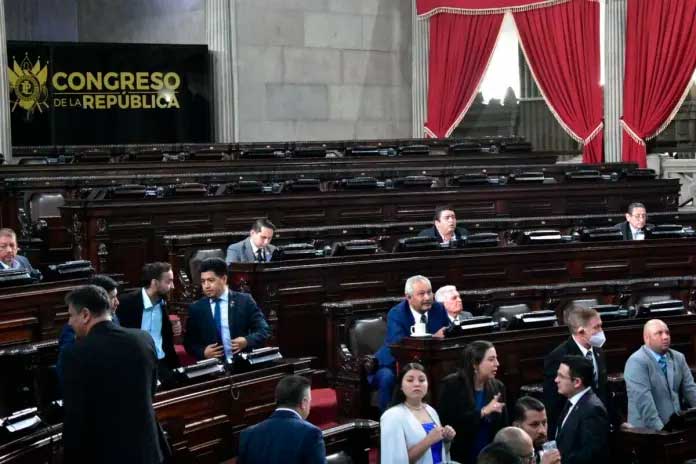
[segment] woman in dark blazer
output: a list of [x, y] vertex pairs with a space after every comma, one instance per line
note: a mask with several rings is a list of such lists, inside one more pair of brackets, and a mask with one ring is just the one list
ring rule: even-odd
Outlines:
[[466, 347], [461, 367], [454, 373], [444, 378], [441, 383], [438, 410], [443, 425], [449, 425], [459, 432], [452, 443], [450, 451], [451, 459], [466, 464], [474, 464], [481, 449], [491, 442], [496, 432], [508, 424], [507, 412], [505, 406], [505, 386], [495, 378], [499, 364], [494, 346], [488, 341], [474, 341]]

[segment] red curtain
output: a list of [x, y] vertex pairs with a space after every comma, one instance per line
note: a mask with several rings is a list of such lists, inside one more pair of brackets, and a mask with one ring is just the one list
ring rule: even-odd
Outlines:
[[655, 137], [667, 126], [680, 106], [688, 90], [696, 65], [696, 0], [629, 0], [627, 10], [626, 49], [622, 123], [623, 131], [623, 161], [636, 162], [642, 167], [646, 167], [646, 152], [645, 141]]
[[574, 0], [551, 8], [544, 8], [514, 13], [514, 17], [525, 56], [537, 83], [552, 112], [564, 129], [577, 141], [584, 144], [583, 163], [603, 163], [603, 92], [600, 84], [599, 3], [591, 0]]
[[448, 137], [464, 116], [471, 104], [488, 64], [502, 24], [503, 14], [477, 15], [439, 14], [430, 18], [430, 46], [429, 69], [428, 114], [425, 129], [427, 135], [438, 138]]

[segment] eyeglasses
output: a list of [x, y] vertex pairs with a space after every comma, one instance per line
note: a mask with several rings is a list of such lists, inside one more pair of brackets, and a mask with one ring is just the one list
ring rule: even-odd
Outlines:
[[648, 215], [643, 213], [641, 214], [632, 214], [631, 216], [635, 218], [646, 218], [647, 216]]
[[519, 456], [522, 460], [523, 463], [528, 464], [534, 464], [536, 461], [536, 457], [533, 451], [530, 454], [526, 455], [519, 455]]

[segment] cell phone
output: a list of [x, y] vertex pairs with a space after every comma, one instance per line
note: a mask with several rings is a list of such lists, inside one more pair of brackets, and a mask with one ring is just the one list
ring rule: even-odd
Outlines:
[[550, 441], [543, 443], [542, 448], [544, 452], [557, 449], [557, 445], [555, 440], [551, 440], [553, 441]]

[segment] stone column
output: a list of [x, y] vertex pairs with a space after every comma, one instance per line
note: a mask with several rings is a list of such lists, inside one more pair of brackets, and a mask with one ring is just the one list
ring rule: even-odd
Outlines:
[[429, 37], [429, 20], [419, 20], [416, 13], [416, 0], [412, 0], [412, 39], [413, 43], [412, 50], [412, 116], [413, 123], [412, 130], [412, 136], [416, 138], [424, 138], [424, 125], [427, 115], [428, 71]]
[[212, 105], [213, 105], [212, 120], [214, 131], [214, 141], [225, 143], [238, 141], [237, 92], [237, 48], [236, 25], [236, 0], [206, 0], [206, 34], [210, 57], [213, 86]]
[[4, 90], [0, 94], [0, 151], [3, 155], [6, 163], [12, 163], [11, 120], [9, 96], [8, 63], [6, 30], [5, 19], [5, 6], [3, 1], [0, 1], [0, 88]]
[[623, 110], [623, 88], [625, 53], [626, 19], [626, 11], [627, 5], [626, 0], [606, 0], [605, 7], [605, 46], [604, 50], [605, 58], [604, 112], [605, 124], [605, 162], [621, 162], [622, 133], [619, 120]]

